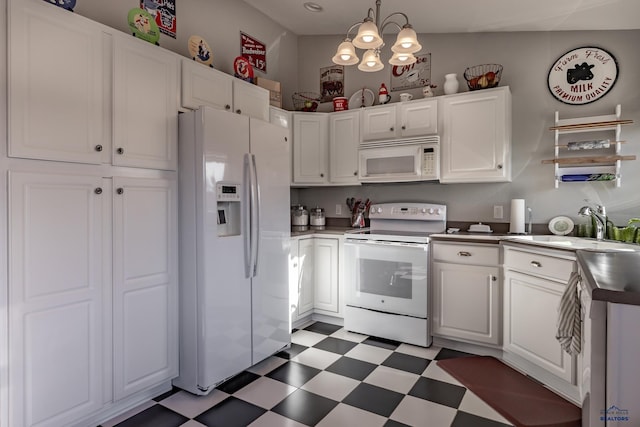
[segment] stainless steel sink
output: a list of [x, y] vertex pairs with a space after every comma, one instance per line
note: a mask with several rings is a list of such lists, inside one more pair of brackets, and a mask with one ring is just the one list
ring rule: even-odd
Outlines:
[[588, 238], [568, 236], [548, 235], [524, 235], [520, 236], [509, 236], [503, 240], [535, 244], [541, 246], [545, 246], [577, 250], [610, 251], [618, 251], [633, 252], [640, 251], [640, 245], [632, 244], [609, 240], [599, 240]]

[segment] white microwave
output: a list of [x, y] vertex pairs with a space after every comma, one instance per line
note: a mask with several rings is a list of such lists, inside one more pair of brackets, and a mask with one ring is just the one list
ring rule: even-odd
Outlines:
[[359, 146], [359, 180], [363, 182], [397, 182], [420, 181], [432, 181], [439, 180], [440, 163], [439, 154], [439, 136], [434, 136], [427, 139], [415, 140], [396, 140], [384, 142], [364, 143]]

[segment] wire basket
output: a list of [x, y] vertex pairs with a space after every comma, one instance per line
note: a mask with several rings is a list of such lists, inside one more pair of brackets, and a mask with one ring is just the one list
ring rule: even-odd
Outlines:
[[503, 66], [499, 64], [483, 64], [469, 67], [465, 70], [464, 75], [468, 86], [470, 90], [475, 90], [497, 87], [502, 74]]
[[321, 100], [321, 95], [317, 93], [311, 92], [295, 92], [292, 96], [294, 107], [296, 111], [314, 112], [316, 111]]

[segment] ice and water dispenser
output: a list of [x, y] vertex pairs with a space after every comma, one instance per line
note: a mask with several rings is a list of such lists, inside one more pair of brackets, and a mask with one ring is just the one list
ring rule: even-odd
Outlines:
[[217, 208], [217, 224], [218, 236], [236, 236], [241, 234], [241, 186], [238, 184], [222, 183], [218, 183], [216, 188]]

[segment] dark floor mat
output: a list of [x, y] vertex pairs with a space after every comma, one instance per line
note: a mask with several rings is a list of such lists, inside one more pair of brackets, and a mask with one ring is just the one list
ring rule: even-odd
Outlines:
[[442, 368], [517, 427], [581, 427], [581, 409], [570, 402], [557, 395], [543, 386], [492, 357], [484, 356], [469, 357], [438, 360], [436, 364]]

